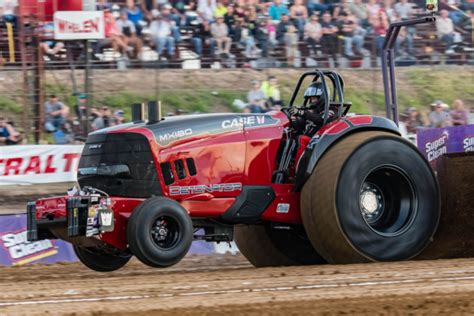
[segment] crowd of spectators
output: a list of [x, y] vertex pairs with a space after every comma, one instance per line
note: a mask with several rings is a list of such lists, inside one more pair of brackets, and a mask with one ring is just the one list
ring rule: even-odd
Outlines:
[[[390, 23], [406, 19], [425, 13], [425, 1], [361, 0], [324, 1], [320, 0], [128, 0], [117, 1], [97, 0], [97, 10], [105, 10], [105, 39], [98, 41], [94, 48], [94, 57], [103, 58], [103, 51], [108, 48], [114, 52], [116, 57], [137, 60], [147, 59], [144, 49], [149, 52], [153, 49], [159, 58], [180, 59], [179, 47], [194, 52], [197, 58], [233, 58], [235, 53], [241, 53], [247, 59], [272, 56], [283, 56], [291, 66], [298, 56], [311, 57], [323, 54], [334, 59], [341, 57], [351, 58], [373, 54], [380, 55], [384, 39]], [[445, 54], [454, 54], [467, 45], [464, 41], [470, 40], [474, 10], [474, 0], [440, 0], [439, 17], [434, 28], [440, 48]], [[402, 31], [396, 45], [397, 55], [413, 59], [418, 55], [433, 51], [433, 47], [415, 47], [414, 42], [418, 35], [414, 27]], [[16, 21], [15, 12], [18, 0], [0, 0], [0, 15], [6, 21]], [[55, 56], [65, 45], [50, 39], [43, 43], [45, 54]], [[50, 25], [44, 27], [46, 37], [51, 35], [52, 30]]]
[[463, 100], [457, 99], [453, 102], [451, 110], [450, 106], [441, 100], [437, 100], [430, 105], [431, 109], [430, 113], [422, 113], [416, 108], [412, 107], [405, 110], [404, 112], [400, 113], [400, 120], [406, 129], [408, 134], [416, 134], [417, 130], [424, 128], [442, 128], [450, 126], [458, 126], [462, 125], [473, 124], [472, 115], [467, 108], [466, 110]]
[[124, 123], [125, 122], [124, 111], [120, 109], [113, 111], [108, 107], [104, 106], [99, 108], [92, 106], [88, 117], [86, 107], [87, 101], [87, 96], [83, 94], [78, 97], [78, 103], [71, 113], [70, 107], [59, 100], [58, 96], [51, 94], [44, 105], [45, 119], [44, 130], [53, 135], [54, 142], [58, 144], [64, 144], [73, 143], [77, 140], [85, 140], [84, 122], [87, 124], [89, 131], [93, 131]]

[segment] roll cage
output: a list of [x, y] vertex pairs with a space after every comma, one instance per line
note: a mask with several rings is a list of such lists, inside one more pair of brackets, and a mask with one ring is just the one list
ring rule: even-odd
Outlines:
[[[289, 107], [293, 107], [302, 85], [306, 78], [313, 75], [312, 83], [313, 82], [321, 81], [323, 88], [323, 94], [325, 98], [324, 113], [323, 118], [324, 122], [323, 125], [327, 124], [329, 117], [329, 111], [330, 107], [337, 107], [337, 117], [345, 116], [353, 103], [346, 103], [344, 99], [344, 82], [341, 76], [337, 73], [333, 71], [324, 71], [317, 69], [313, 71], [305, 72], [299, 79], [290, 100]], [[302, 108], [306, 108], [309, 99], [305, 99]], [[331, 91], [328, 87], [328, 81], [332, 84], [332, 89]], [[330, 97], [330, 90], [332, 94]]]

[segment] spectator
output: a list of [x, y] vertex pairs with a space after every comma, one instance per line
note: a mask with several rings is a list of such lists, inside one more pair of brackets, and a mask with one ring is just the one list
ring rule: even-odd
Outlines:
[[75, 113], [77, 117], [80, 121], [84, 119], [86, 119], [87, 108], [87, 95], [83, 93], [79, 95], [78, 102], [75, 107]]
[[368, 15], [367, 11], [366, 6], [362, 1], [363, 0], [355, 0], [349, 4], [349, 8], [351, 13], [361, 22], [361, 25], [366, 26], [368, 25]]
[[377, 17], [378, 14], [381, 8], [380, 7], [377, 0], [369, 0], [368, 4], [366, 5], [367, 13], [367, 17], [369, 20], [369, 22], [371, 18]]
[[211, 47], [211, 55], [214, 55], [215, 45], [215, 41], [212, 37], [211, 30], [208, 20], [203, 20], [202, 22], [194, 26], [192, 38], [191, 40], [194, 47], [196, 53], [201, 57], [203, 53], [203, 45], [205, 44]]
[[21, 139], [20, 133], [17, 132], [12, 125], [8, 123], [6, 119], [4, 117], [0, 117], [0, 144], [9, 145], [15, 145], [19, 143]]
[[235, 42], [239, 42], [241, 38], [240, 39], [240, 34], [236, 34], [236, 32], [234, 28], [241, 25], [237, 22], [234, 7], [230, 5], [231, 6], [228, 6], [226, 10], [227, 10], [224, 16], [224, 21], [228, 28], [229, 35], [233, 40]]
[[261, 21], [257, 27], [254, 30], [256, 40], [261, 51], [261, 55], [266, 58], [268, 54], [269, 43], [273, 43], [269, 41], [271, 35], [274, 39], [276, 37], [275, 34], [275, 28], [270, 19], [269, 17], [266, 21]]
[[132, 59], [136, 59], [141, 56], [143, 46], [143, 42], [137, 35], [137, 31], [134, 23], [128, 19], [128, 15], [125, 10], [121, 15], [119, 20], [116, 22], [118, 27], [120, 31], [123, 35], [123, 38], [127, 47], [130, 45], [133, 47], [133, 53], [131, 57]]
[[393, 0], [384, 0], [383, 3], [383, 7], [382, 9], [385, 13], [389, 22], [395, 22], [395, 21], [399, 15], [398, 14], [394, 8], [392, 1]]
[[308, 15], [312, 15], [318, 13], [320, 14], [328, 11], [332, 10], [332, 6], [329, 4], [323, 3], [321, 3], [325, 1], [317, 0], [308, 0], [307, 3]]
[[302, 35], [304, 31], [305, 23], [308, 18], [308, 12], [307, 8], [303, 5], [303, 0], [295, 0], [295, 1], [294, 5], [290, 8], [290, 16], [293, 21], [298, 29], [298, 32]]
[[214, 13], [216, 9], [216, 0], [198, 0], [198, 3], [197, 12], [201, 20], [206, 20], [210, 22], [213, 21], [214, 17]]
[[279, 21], [281, 20], [283, 15], [288, 15], [289, 13], [288, 9], [286, 5], [281, 3], [281, 0], [273, 0], [273, 3], [269, 6], [268, 13], [272, 20]]
[[344, 45], [344, 53], [347, 57], [351, 57], [355, 56], [353, 47], [357, 48], [356, 49], [357, 53], [361, 53], [363, 44], [363, 37], [356, 34], [356, 29], [357, 31], [358, 25], [356, 19], [351, 13], [342, 13], [343, 19], [340, 25], [339, 32], [342, 37], [343, 35]]
[[336, 59], [336, 55], [338, 48], [338, 44], [337, 37], [338, 29], [336, 25], [332, 22], [331, 15], [327, 12], [323, 14], [323, 20], [321, 24], [322, 35], [321, 42], [323, 53]]
[[124, 111], [120, 109], [114, 112], [114, 125], [119, 125], [125, 123]]
[[166, 21], [170, 24], [171, 28], [171, 34], [174, 39], [175, 43], [179, 42], [181, 38], [181, 34], [176, 22], [173, 18], [173, 15], [171, 11], [172, 7], [171, 5], [167, 4], [165, 4], [162, 9], [161, 12], [162, 19]]
[[317, 50], [318, 45], [320, 44], [323, 33], [322, 34], [322, 29], [321, 25], [318, 21], [318, 19], [317, 15], [312, 15], [311, 18], [310, 22], [305, 25], [304, 34], [304, 36], [310, 50], [310, 55], [315, 55]]
[[134, 24], [136, 31], [137, 36], [141, 36], [142, 35], [143, 25], [145, 24], [144, 20], [144, 16], [142, 10], [135, 4], [133, 0], [132, 1], [128, 1], [127, 9], [127, 13], [128, 19], [129, 20]]
[[278, 80], [277, 78], [273, 76], [269, 76], [267, 80], [262, 83], [261, 88], [264, 94], [267, 101], [267, 107], [273, 110], [279, 109], [284, 106], [284, 105], [281, 99], [281, 94], [279, 89]]
[[265, 95], [261, 89], [260, 90], [261, 86], [259, 80], [253, 80], [252, 83], [252, 90], [249, 91], [247, 95], [248, 105], [248, 107], [250, 111], [250, 113], [263, 113], [264, 111], [263, 109], [265, 101]]
[[401, 0], [395, 4], [394, 9], [398, 17], [403, 20], [409, 19], [412, 16], [413, 4], [408, 2], [408, 0]]
[[217, 2], [216, 6], [214, 10], [214, 18], [224, 17], [228, 12], [228, 10], [226, 6], [223, 1], [224, 0], [217, 0]]
[[377, 37], [375, 37], [375, 42], [377, 50], [377, 55], [380, 56], [382, 51], [384, 42], [385, 40], [385, 36], [389, 27], [389, 23], [388, 18], [386, 14], [383, 10], [380, 10], [377, 16], [373, 17], [370, 19], [370, 23], [372, 27], [373, 34]]
[[213, 38], [216, 42], [218, 54], [223, 54], [227, 57], [232, 57], [230, 50], [232, 42], [231, 38], [228, 35], [228, 30], [227, 26], [224, 22], [224, 17], [218, 17], [215, 24], [214, 22], [211, 26], [211, 31]]
[[65, 46], [63, 42], [57, 41], [54, 40], [54, 24], [52, 23], [48, 23], [44, 25], [43, 30], [43, 37], [50, 40], [48, 40], [40, 44], [42, 45], [43, 51], [45, 54], [53, 56], [58, 54], [64, 47]]
[[459, 99], [458, 99], [454, 101], [453, 105], [453, 109], [450, 113], [452, 120], [452, 125], [456, 126], [460, 125], [464, 125], [468, 124], [468, 111], [465, 109], [463, 101]]
[[407, 132], [411, 134], [416, 134], [417, 130], [420, 128], [424, 127], [422, 116], [418, 111], [416, 108], [412, 107], [407, 110], [408, 113], [407, 118], [405, 121]]
[[288, 14], [282, 14], [280, 23], [277, 25], [276, 34], [276, 38], [279, 44], [284, 45], [285, 43], [285, 35], [288, 30], [289, 26], [293, 24], [290, 21]]
[[98, 130], [109, 127], [109, 126], [113, 125], [112, 123], [111, 112], [109, 108], [105, 106], [103, 107], [102, 107], [97, 117], [92, 123], [92, 129], [94, 130]]
[[463, 11], [469, 11], [474, 12], [474, 0], [463, 0], [459, 8]]
[[69, 113], [69, 108], [60, 101], [56, 95], [53, 94], [49, 96], [49, 99], [44, 105], [46, 117], [45, 126], [46, 131], [50, 132], [54, 132], [62, 128], [66, 121], [66, 119]]
[[168, 55], [168, 57], [173, 58], [175, 53], [175, 40], [172, 34], [172, 24], [169, 20], [165, 19], [160, 15], [158, 14], [150, 25], [150, 30], [153, 41], [155, 45], [155, 48], [161, 59], [164, 51], [166, 48]]
[[121, 53], [125, 58], [127, 55], [128, 47], [124, 39], [123, 35], [118, 27], [115, 19], [111, 12], [106, 11], [104, 14], [105, 26], [105, 35], [106, 39], [99, 41], [97, 46], [97, 50], [101, 51], [103, 47], [110, 44], [115, 51]]
[[435, 108], [434, 109], [429, 115], [429, 119], [431, 127], [436, 128], [441, 128], [446, 127], [451, 125], [451, 119], [449, 113], [445, 112], [443, 107], [444, 103], [441, 101], [437, 101], [434, 103], [430, 105]]
[[0, 16], [3, 15], [3, 20], [8, 23], [12, 23], [15, 28], [16, 26], [17, 19], [16, 14], [16, 9], [18, 5], [18, 0], [5, 0], [1, 1], [0, 0], [0, 4], [3, 2], [3, 5], [0, 5], [0, 12]]
[[294, 61], [298, 50], [298, 37], [297, 28], [293, 25], [289, 25], [287, 31], [284, 36], [285, 47], [286, 51], [286, 55], [288, 66], [292, 66], [294, 65]]
[[459, 34], [454, 31], [454, 25], [452, 21], [449, 17], [449, 14], [447, 10], [441, 10], [439, 16], [436, 21], [436, 26], [438, 39], [440, 39], [445, 45], [447, 54], [451, 54], [454, 53], [452, 46], [454, 42], [456, 34]]

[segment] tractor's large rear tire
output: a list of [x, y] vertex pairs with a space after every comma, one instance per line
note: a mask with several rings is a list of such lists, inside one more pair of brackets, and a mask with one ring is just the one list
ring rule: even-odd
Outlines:
[[272, 228], [271, 224], [267, 223], [259, 225], [237, 225], [234, 229], [234, 238], [237, 246], [242, 254], [256, 267], [302, 265], [317, 264], [327, 263], [314, 249], [305, 234], [303, 229], [290, 231]]
[[74, 245], [73, 249], [74, 249], [76, 255], [81, 262], [82, 263], [89, 268], [98, 272], [111, 272], [119, 269], [126, 265], [130, 259], [132, 255], [116, 255], [108, 254], [99, 250], [100, 249], [87, 248]]
[[439, 190], [436, 179], [429, 165], [413, 145], [393, 134], [377, 131], [367, 131], [353, 134], [341, 140], [326, 152], [303, 187], [301, 198], [301, 211], [304, 227], [315, 249], [330, 263], [352, 263], [374, 261], [392, 261], [409, 259], [419, 254], [430, 242], [436, 230], [440, 216]]

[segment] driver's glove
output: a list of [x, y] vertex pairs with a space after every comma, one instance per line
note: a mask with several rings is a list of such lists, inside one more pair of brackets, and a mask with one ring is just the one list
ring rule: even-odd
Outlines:
[[300, 117], [304, 116], [305, 111], [296, 107], [292, 107], [288, 110], [289, 112], [292, 116], [300, 116]]

